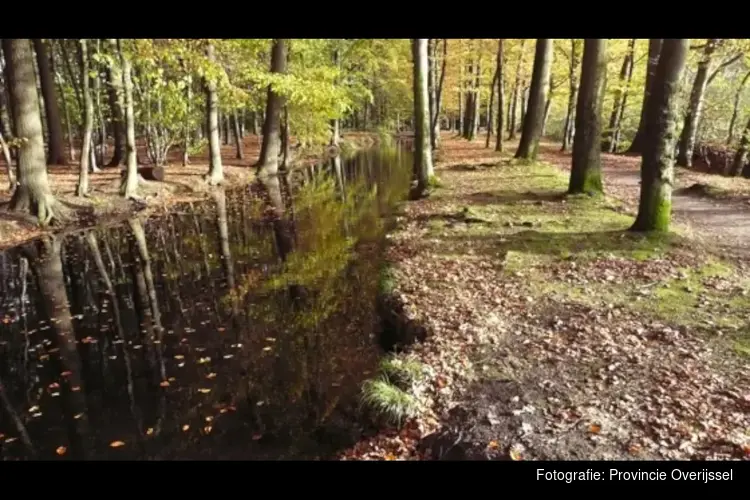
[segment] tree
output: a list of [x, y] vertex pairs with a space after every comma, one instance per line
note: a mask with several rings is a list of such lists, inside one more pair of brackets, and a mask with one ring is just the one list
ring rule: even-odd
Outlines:
[[709, 39], [705, 45], [692, 86], [689, 103], [680, 138], [677, 159], [677, 163], [687, 167], [691, 167], [698, 126], [700, 122], [701, 115], [704, 105], [704, 98], [709, 76], [709, 69], [712, 62], [713, 56], [720, 41], [719, 39]]
[[[207, 75], [204, 81], [206, 100], [206, 115], [209, 139], [209, 170], [205, 178], [206, 182], [211, 185], [217, 185], [223, 183], [223, 169], [221, 155], [221, 145], [219, 133], [219, 107], [217, 87], [216, 81], [213, 75]], [[215, 62], [215, 50], [213, 44], [209, 43], [206, 49], [207, 58], [211, 62]]]
[[572, 194], [584, 193], [593, 194], [602, 192], [601, 166], [600, 162], [601, 150], [601, 108], [606, 72], [606, 39], [585, 39], [581, 75], [576, 113], [575, 138], [573, 145], [573, 158], [568, 192]]
[[741, 173], [746, 177], [743, 167], [746, 165], [748, 153], [748, 149], [750, 145], [750, 118], [742, 133], [737, 151], [735, 152], [729, 174], [731, 176], [736, 176]]
[[661, 52], [650, 92], [644, 132], [647, 139], [642, 157], [640, 202], [637, 216], [631, 231], [668, 231], [671, 217], [671, 200], [673, 177], [674, 152], [676, 139], [675, 133], [677, 116], [675, 106], [679, 83], [685, 64], [689, 43], [689, 39], [664, 39]]
[[620, 137], [620, 131], [622, 119], [627, 102], [629, 87], [632, 79], [635, 45], [635, 39], [631, 39], [628, 44], [628, 49], [625, 56], [619, 76], [618, 87], [616, 88], [613, 106], [608, 128], [605, 132], [601, 150], [612, 153], [616, 152]]
[[126, 155], [126, 170], [120, 190], [122, 195], [128, 198], [137, 198], [138, 179], [137, 162], [137, 155], [135, 133], [135, 119], [133, 97], [132, 66], [129, 57], [123, 50], [121, 40], [117, 40], [117, 47], [119, 54], [123, 83], [123, 91], [125, 111]]
[[627, 153], [643, 153], [646, 140], [645, 134], [646, 122], [646, 116], [655, 75], [659, 60], [663, 42], [663, 39], [650, 39], [649, 43], [647, 69], [647, 74], [644, 87], [644, 94], [640, 119], [636, 134]]
[[81, 159], [79, 169], [79, 178], [76, 190], [76, 195], [80, 197], [87, 196], [89, 189], [89, 170], [91, 166], [92, 152], [93, 116], [94, 112], [93, 103], [90, 87], [89, 64], [89, 54], [86, 40], [82, 39], [79, 43], [79, 60], [80, 64], [83, 100], [85, 105], [84, 110], [84, 123], [82, 133], [82, 138]]
[[[284, 106], [284, 98], [275, 87], [274, 82], [268, 84], [265, 118], [263, 129], [263, 140], [257, 170], [259, 174], [276, 175], [278, 171], [278, 158], [281, 151], [281, 113]], [[274, 39], [271, 54], [271, 74], [282, 75], [287, 74], [287, 39]]]
[[16, 136], [20, 141], [17, 155], [17, 185], [9, 205], [9, 210], [27, 213], [37, 218], [41, 226], [45, 226], [61, 215], [60, 206], [50, 190], [47, 172], [39, 102], [36, 85], [31, 41], [27, 39], [2, 39], [2, 45], [6, 60], [6, 71], [10, 110]]
[[412, 39], [413, 55], [414, 116], [415, 131], [414, 148], [414, 176], [417, 180], [417, 184], [412, 196], [416, 198], [426, 196], [430, 180], [433, 175], [432, 152], [431, 146], [429, 141], [430, 135], [429, 111], [427, 81], [428, 75], [428, 62], [427, 39]]
[[528, 107], [523, 123], [522, 134], [515, 157], [530, 160], [536, 160], [537, 150], [544, 118], [544, 108], [546, 103], [549, 84], [552, 59], [553, 43], [551, 39], [537, 39], [536, 48], [530, 91]]
[[747, 82], [750, 77], [750, 71], [748, 71], [742, 79], [735, 93], [733, 104], [733, 109], [728, 129], [726, 144], [731, 145], [734, 135], [734, 129], [736, 122], [738, 118], [740, 103], [741, 98], [743, 90]]
[[64, 143], [64, 138], [61, 117], [59, 110], [55, 88], [54, 76], [50, 68], [49, 54], [47, 48], [47, 42], [41, 39], [33, 39], [34, 50], [36, 54], [37, 64], [39, 72], [40, 87], [41, 87], [48, 133], [48, 151], [47, 160], [49, 164], [67, 165], [67, 158], [65, 154]]
[[495, 150], [499, 152], [503, 152], [503, 141], [504, 123], [503, 119], [504, 111], [505, 92], [504, 79], [504, 39], [498, 39], [497, 62], [497, 87], [498, 101], [497, 124], [496, 128], [497, 132], [496, 139]]
[[121, 165], [126, 160], [126, 139], [125, 106], [123, 84], [123, 79], [117, 39], [108, 39], [109, 48], [110, 52], [115, 55], [107, 58], [109, 64], [106, 70], [108, 99], [112, 120], [112, 133], [114, 140], [113, 156], [108, 165], [114, 167]]
[[571, 48], [568, 60], [569, 63], [568, 68], [569, 90], [567, 109], [563, 130], [563, 140], [561, 150], [566, 151], [570, 148], [573, 140], [575, 125], [575, 111], [577, 100], [578, 87], [579, 79], [577, 73], [578, 68], [581, 62], [579, 47], [580, 41], [571, 39]]

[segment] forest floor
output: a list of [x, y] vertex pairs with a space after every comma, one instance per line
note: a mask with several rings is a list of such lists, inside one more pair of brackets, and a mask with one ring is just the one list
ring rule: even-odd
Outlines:
[[[189, 165], [182, 166], [181, 150], [173, 148], [165, 168], [166, 174], [164, 182], [159, 182], [139, 179], [139, 194], [146, 202], [145, 206], [126, 200], [119, 194], [121, 167], [104, 167], [100, 172], [90, 174], [90, 195], [85, 198], [75, 197], [75, 191], [78, 179], [78, 162], [71, 162], [69, 166], [52, 165], [48, 167], [49, 183], [54, 196], [71, 210], [65, 223], [42, 229], [27, 218], [8, 212], [6, 208], [12, 194], [4, 180], [0, 185], [0, 250], [23, 242], [49, 232], [72, 230], [112, 220], [119, 220], [137, 211], [152, 213], [166, 210], [175, 203], [205, 199], [212, 188], [202, 178], [208, 171], [207, 146], [204, 152], [191, 157]], [[260, 150], [260, 136], [247, 134], [243, 140], [243, 160], [236, 159], [236, 148], [233, 144], [223, 145], [221, 149], [225, 180], [223, 185], [229, 188], [245, 185], [254, 178], [255, 172], [251, 166], [258, 161]], [[371, 146], [378, 139], [375, 134], [359, 132], [348, 132], [341, 137], [350, 149]], [[301, 154], [294, 159], [293, 168], [321, 161], [324, 152], [317, 151]], [[138, 158], [143, 161], [148, 157], [144, 146], [139, 144]], [[6, 168], [4, 161], [0, 160], [0, 170], [4, 173]], [[146, 163], [138, 166], [150, 166]]]
[[659, 237], [627, 233], [637, 208], [639, 159], [604, 154], [605, 197], [566, 196], [570, 156], [558, 153], [558, 145], [544, 144], [540, 161], [530, 165], [511, 160], [515, 144], [508, 144], [504, 156], [484, 147], [484, 140], [471, 143], [445, 135], [435, 168], [441, 184], [428, 199], [405, 203], [388, 251], [394, 279], [394, 293], [406, 304], [409, 315], [426, 327], [429, 337], [396, 356], [422, 365], [421, 375], [411, 389], [422, 407], [420, 416], [362, 441], [339, 456], [344, 460], [505, 459], [750, 459], [750, 270], [744, 245], [750, 209], [742, 198], [746, 184], [678, 170], [678, 189], [698, 182], [713, 186], [724, 182], [722, 196], [676, 196], [674, 233]]

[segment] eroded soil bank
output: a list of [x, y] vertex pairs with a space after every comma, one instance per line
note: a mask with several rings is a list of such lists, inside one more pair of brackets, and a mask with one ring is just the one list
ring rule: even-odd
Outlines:
[[470, 143], [445, 136], [436, 167], [441, 184], [428, 199], [406, 203], [388, 249], [391, 291], [405, 306], [406, 315], [424, 327], [427, 338], [404, 349], [394, 357], [419, 368], [419, 381], [411, 386], [416, 416], [358, 443], [339, 457], [346, 460], [371, 459], [749, 459], [750, 455], [750, 270], [742, 253], [730, 255], [705, 225], [691, 225], [689, 218], [679, 217], [673, 234], [661, 237], [632, 235], [626, 231], [633, 219], [632, 195], [612, 178], [618, 167], [607, 154], [605, 160], [608, 194], [605, 198], [565, 197], [568, 157], [545, 152], [544, 162], [526, 166], [512, 161], [512, 145], [504, 156], [483, 148], [481, 141]]

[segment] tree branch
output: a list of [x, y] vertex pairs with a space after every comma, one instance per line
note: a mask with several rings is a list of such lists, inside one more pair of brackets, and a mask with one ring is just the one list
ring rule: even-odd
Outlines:
[[708, 86], [712, 81], [718, 74], [720, 70], [730, 65], [740, 59], [745, 54], [739, 53], [726, 60], [719, 64], [710, 75], [707, 81]]

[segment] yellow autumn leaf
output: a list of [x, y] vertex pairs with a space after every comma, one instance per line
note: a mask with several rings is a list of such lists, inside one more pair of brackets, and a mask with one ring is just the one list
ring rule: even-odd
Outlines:
[[110, 443], [110, 447], [115, 448], [121, 447], [125, 445], [126, 444], [122, 441], [117, 440]]
[[189, 430], [190, 426], [187, 424], [186, 424], [182, 426], [182, 431], [185, 432]]
[[209, 388], [199, 388], [198, 391], [199, 392], [203, 394], [206, 394], [211, 392], [211, 389]]

